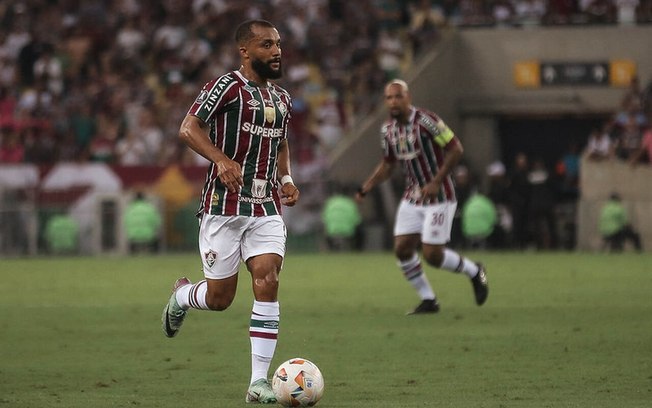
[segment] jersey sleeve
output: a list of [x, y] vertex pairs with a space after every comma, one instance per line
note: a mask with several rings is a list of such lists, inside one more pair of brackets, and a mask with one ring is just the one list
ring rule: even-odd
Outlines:
[[230, 92], [237, 85], [237, 81], [231, 75], [226, 74], [205, 84], [187, 114], [195, 116], [208, 123], [214, 114], [222, 108], [231, 100]]
[[384, 160], [392, 162], [396, 160], [394, 154], [393, 149], [392, 149], [388, 140], [389, 124], [385, 123], [381, 128], [380, 133], [380, 140], [381, 148]]
[[436, 115], [430, 112], [421, 111], [420, 114], [419, 122], [432, 136], [434, 141], [441, 147], [445, 147], [455, 136], [452, 130]]

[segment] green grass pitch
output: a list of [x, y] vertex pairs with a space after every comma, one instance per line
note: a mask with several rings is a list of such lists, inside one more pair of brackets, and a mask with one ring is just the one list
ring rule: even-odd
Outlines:
[[[324, 373], [326, 388], [320, 407], [652, 407], [652, 254], [493, 253], [476, 252], [466, 254], [487, 264], [491, 296], [482, 308], [474, 305], [471, 286], [465, 277], [427, 267], [427, 272], [443, 306], [439, 315], [405, 316], [405, 312], [419, 303], [415, 293], [402, 277], [390, 253], [336, 254], [288, 254], [281, 277], [281, 332], [272, 368], [289, 358], [300, 356], [313, 360]], [[224, 312], [191, 311], [178, 338], [165, 339], [160, 328], [160, 314], [174, 279], [184, 274], [194, 281], [201, 277], [198, 254], [121, 258], [0, 259], [0, 407], [23, 408], [181, 407], [208, 408], [243, 406], [250, 365], [248, 328], [252, 299], [249, 274], [241, 267], [239, 293], [232, 307]]]

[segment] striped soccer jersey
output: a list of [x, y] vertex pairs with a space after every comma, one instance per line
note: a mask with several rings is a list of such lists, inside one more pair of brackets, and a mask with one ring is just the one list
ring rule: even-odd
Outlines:
[[291, 114], [291, 99], [288, 92], [275, 84], [269, 83], [264, 87], [260, 87], [250, 82], [238, 71], [232, 71], [207, 83], [187, 113], [196, 116], [209, 125], [209, 138], [228, 157], [242, 166], [244, 184], [240, 191], [231, 193], [219, 180], [215, 163], [210, 163], [202, 192], [199, 213], [208, 213], [216, 215], [235, 215], [254, 216], [281, 215], [281, 205], [276, 178], [278, 151], [280, 143], [287, 138], [287, 127]]
[[[445, 153], [444, 149], [448, 143], [456, 143], [453, 133], [436, 114], [420, 108], [412, 107], [410, 111], [407, 123], [400, 123], [393, 118], [386, 121], [381, 128], [382, 146], [384, 159], [390, 162], [401, 162], [406, 180], [403, 198], [414, 204], [430, 204], [422, 198], [421, 188], [431, 180], [437, 172], [440, 165], [444, 160]], [[442, 182], [438, 197], [435, 202], [456, 201], [453, 181], [448, 174]]]

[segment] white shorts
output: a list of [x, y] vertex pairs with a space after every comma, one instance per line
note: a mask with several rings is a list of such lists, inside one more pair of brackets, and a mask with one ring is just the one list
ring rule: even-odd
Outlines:
[[394, 230], [394, 236], [420, 234], [422, 243], [434, 245], [441, 245], [445, 244], [449, 241], [454, 217], [457, 206], [457, 202], [448, 202], [426, 205], [415, 205], [406, 200], [401, 200], [397, 212]]
[[205, 277], [211, 279], [223, 279], [233, 276], [238, 272], [240, 261], [259, 255], [272, 253], [284, 257], [286, 241], [286, 230], [284, 222], [280, 215], [258, 217], [240, 216], [224, 216], [203, 214], [200, 222], [199, 239], [199, 248], [202, 260]]

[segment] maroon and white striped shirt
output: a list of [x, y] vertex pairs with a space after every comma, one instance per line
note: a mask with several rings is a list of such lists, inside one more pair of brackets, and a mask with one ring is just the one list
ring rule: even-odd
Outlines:
[[[406, 180], [403, 198], [415, 204], [429, 204], [422, 197], [421, 188], [431, 180], [437, 172], [445, 157], [445, 148], [448, 143], [457, 143], [453, 133], [437, 115], [424, 109], [411, 107], [407, 123], [401, 123], [393, 118], [386, 121], [381, 128], [381, 135], [383, 154], [384, 159], [390, 162], [399, 162], [402, 166]], [[454, 186], [451, 176], [447, 175], [442, 182], [441, 188], [434, 204], [449, 201], [456, 201]]]
[[238, 71], [232, 71], [207, 83], [187, 113], [196, 116], [209, 125], [209, 135], [212, 142], [228, 157], [242, 166], [244, 184], [240, 191], [232, 193], [222, 184], [217, 176], [217, 169], [214, 163], [210, 164], [201, 197], [200, 212], [218, 215], [233, 215], [260, 216], [281, 214], [281, 206], [277, 180], [277, 163], [279, 143], [287, 137], [288, 124], [291, 114], [291, 98], [287, 91], [271, 82], [262, 87], [250, 82]]

